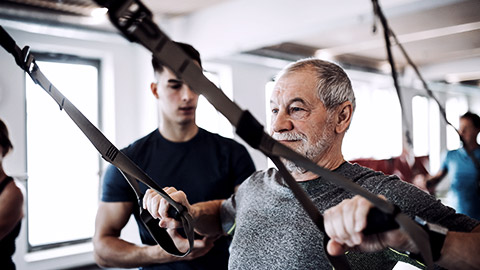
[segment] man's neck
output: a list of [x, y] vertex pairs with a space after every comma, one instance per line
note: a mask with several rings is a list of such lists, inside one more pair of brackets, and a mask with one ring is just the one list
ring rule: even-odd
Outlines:
[[184, 142], [188, 141], [194, 137], [198, 132], [198, 126], [193, 122], [184, 124], [172, 123], [168, 123], [164, 122], [159, 124], [159, 131], [163, 137], [170, 141], [175, 142]]
[[[336, 151], [336, 153], [330, 153], [322, 156], [326, 158], [321, 158], [316, 164], [321, 167], [332, 171], [336, 169], [345, 162], [345, 160], [342, 155], [341, 151]], [[296, 171], [292, 172], [292, 175], [297, 182], [300, 182], [307, 181], [315, 179], [319, 177], [318, 175], [314, 173], [309, 171], [303, 172], [303, 173], [296, 170]]]
[[479, 144], [475, 142], [476, 143], [468, 144], [464, 145], [464, 148], [468, 151], [473, 151], [478, 148], [480, 147], [480, 145]]

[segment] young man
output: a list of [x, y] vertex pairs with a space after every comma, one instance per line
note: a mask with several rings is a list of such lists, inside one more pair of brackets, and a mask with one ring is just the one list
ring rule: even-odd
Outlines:
[[[206, 131], [198, 127], [195, 122], [195, 114], [198, 98], [197, 94], [168, 68], [152, 60], [157, 82], [151, 84], [151, 92], [158, 102], [159, 128], [125, 148], [123, 152], [150, 176], [160, 186], [173, 186], [186, 192], [194, 202], [228, 198], [235, 190], [237, 186], [255, 170], [253, 162], [245, 148], [234, 141]], [[126, 268], [139, 267], [143, 269], [226, 269], [228, 258], [228, 239], [223, 237], [215, 241], [216, 238], [205, 237], [195, 240], [193, 251], [188, 256], [181, 258], [170, 255], [157, 245], [139, 219], [137, 201], [132, 189], [115, 167], [110, 166], [105, 174], [103, 181], [102, 201], [99, 205], [96, 222], [96, 232], [94, 237], [95, 257], [98, 264], [104, 267], [122, 267]], [[141, 239], [145, 246], [138, 246], [120, 239], [120, 233], [133, 213], [139, 226]], [[200, 54], [188, 44], [177, 43], [195, 62], [201, 68]], [[188, 247], [187, 240], [175, 231], [169, 231], [180, 249]], [[140, 184], [143, 193], [148, 188], [144, 185]]]
[[[456, 214], [454, 210], [443, 205], [433, 197], [394, 176], [388, 176], [345, 161], [341, 151], [343, 137], [350, 124], [355, 106], [355, 99], [350, 81], [344, 71], [335, 64], [316, 59], [305, 59], [287, 66], [279, 75], [271, 97], [272, 121], [271, 135], [282, 143], [311, 159], [316, 164], [340, 174], [376, 194], [381, 195], [398, 206], [405, 213], [412, 217], [416, 215], [432, 223], [436, 223], [449, 229], [440, 256], [436, 261], [439, 265], [454, 269], [473, 269], [480, 264], [478, 253], [480, 248], [480, 222], [463, 215]], [[196, 222], [196, 230], [200, 233], [211, 236], [226, 234], [235, 221], [235, 230], [231, 247], [229, 269], [331, 269], [323, 249], [323, 236], [301, 207], [277, 170], [270, 169], [255, 173], [240, 186], [235, 195], [227, 200], [217, 200], [190, 205], [184, 192], [173, 189], [166, 189], [173, 199], [185, 205]], [[367, 200], [345, 191], [288, 161], [284, 161], [287, 168], [311, 198], [321, 212], [325, 212], [324, 223], [327, 233], [331, 239], [326, 247], [331, 255], [343, 254], [348, 250], [347, 258], [354, 269], [391, 269], [398, 261], [387, 247], [418, 252], [406, 234], [401, 229], [367, 237], [360, 232], [365, 228], [367, 213], [372, 206]], [[162, 218], [159, 226], [173, 228], [181, 225], [166, 214], [168, 204], [151, 191], [147, 191], [143, 204], [154, 217]], [[158, 199], [160, 203], [153, 203]]]

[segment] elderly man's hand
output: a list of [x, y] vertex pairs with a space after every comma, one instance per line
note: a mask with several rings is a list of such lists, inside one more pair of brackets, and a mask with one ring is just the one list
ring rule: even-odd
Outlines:
[[[169, 217], [167, 211], [170, 206], [170, 204], [154, 190], [148, 189], [145, 194], [143, 200], [143, 208], [149, 211], [152, 216], [157, 219], [160, 219], [159, 226], [163, 228], [168, 228], [173, 229], [182, 227], [182, 222], [178, 221], [171, 217]], [[178, 191], [172, 187], [167, 187], [163, 189], [172, 199], [181, 204], [187, 208], [186, 210], [190, 213], [191, 206], [188, 201], [186, 195], [183, 191]]]
[[365, 236], [362, 232], [367, 227], [367, 216], [369, 211], [373, 206], [369, 201], [362, 197], [357, 195], [351, 199], [346, 199], [336, 206], [329, 209], [324, 213], [324, 224], [327, 235], [331, 238], [327, 245], [327, 251], [330, 255], [335, 256], [343, 254], [348, 250], [357, 250], [367, 252], [379, 251], [387, 247], [391, 247], [400, 250], [405, 250], [415, 253], [419, 251], [411, 240], [409, 236], [400, 229], [393, 230], [382, 233]]

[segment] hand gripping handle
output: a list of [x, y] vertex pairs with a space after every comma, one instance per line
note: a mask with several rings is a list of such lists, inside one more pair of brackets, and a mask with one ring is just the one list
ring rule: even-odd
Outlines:
[[399, 224], [395, 220], [395, 214], [399, 212], [399, 208], [395, 205], [396, 211], [392, 214], [387, 214], [375, 207], [370, 210], [367, 216], [367, 225], [363, 232], [365, 235], [369, 235], [379, 233], [385, 232], [390, 230], [399, 229]]

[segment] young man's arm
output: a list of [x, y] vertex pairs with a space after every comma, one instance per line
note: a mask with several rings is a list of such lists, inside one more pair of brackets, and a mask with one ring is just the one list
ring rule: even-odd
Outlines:
[[[127, 202], [100, 202], [97, 214], [95, 228], [95, 234], [93, 240], [96, 263], [102, 267], [114, 267], [129, 268], [140, 267], [155, 264], [171, 262], [182, 260], [187, 260], [202, 256], [208, 252], [213, 246], [213, 240], [207, 239], [195, 240], [194, 249], [188, 256], [182, 258], [170, 255], [162, 249], [159, 245], [149, 246], [139, 246], [119, 238], [121, 231], [127, 223], [133, 210], [133, 203]], [[180, 236], [174, 232], [170, 232], [178, 248], [182, 250], [188, 248], [188, 242]]]

